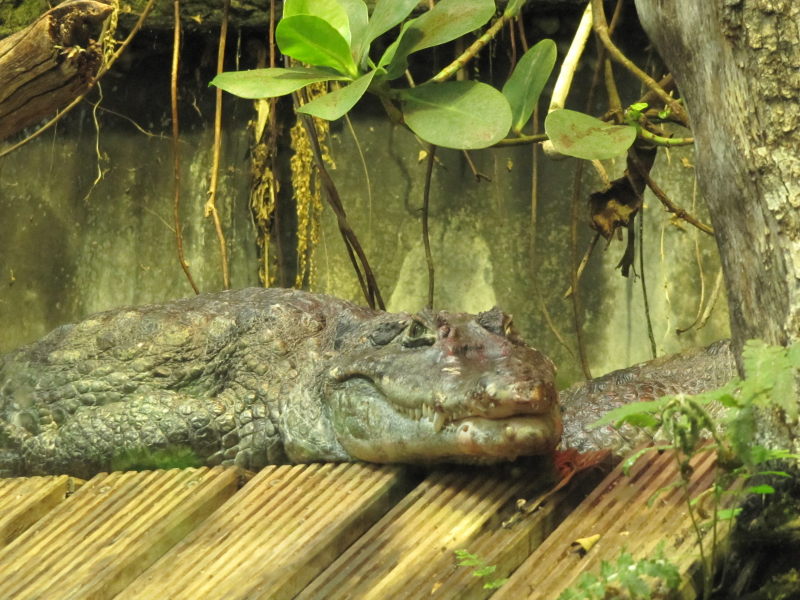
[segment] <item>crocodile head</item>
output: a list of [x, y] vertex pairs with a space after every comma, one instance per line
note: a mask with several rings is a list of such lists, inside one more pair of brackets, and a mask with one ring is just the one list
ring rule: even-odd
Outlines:
[[496, 308], [476, 315], [447, 313], [410, 315], [385, 314], [337, 335], [337, 343], [345, 350], [326, 374], [325, 393], [328, 410], [338, 441], [352, 458], [374, 462], [451, 462], [484, 463], [511, 460], [519, 456], [550, 453], [560, 440], [561, 424], [554, 382], [554, 365], [543, 354], [525, 344], [512, 330], [510, 317]]

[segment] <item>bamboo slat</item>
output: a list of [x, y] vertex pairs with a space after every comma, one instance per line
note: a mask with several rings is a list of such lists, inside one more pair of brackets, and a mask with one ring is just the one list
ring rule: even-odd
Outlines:
[[31, 526], [60, 502], [64, 500], [66, 496], [75, 486], [74, 482], [79, 481], [64, 475], [55, 477], [40, 477], [0, 479], [0, 549], [6, 545]]
[[151, 598], [225, 600], [265, 598], [272, 600], [291, 598], [387, 511], [408, 488], [403, 469], [363, 464], [313, 465], [268, 467], [259, 473], [229, 502], [130, 586], [125, 595], [126, 600]]
[[82, 600], [111, 598], [116, 594], [236, 491], [240, 474], [237, 468], [194, 469], [101, 474], [88, 481], [83, 487], [52, 510], [36, 524], [0, 551], [0, 598], [29, 599], [67, 599]]

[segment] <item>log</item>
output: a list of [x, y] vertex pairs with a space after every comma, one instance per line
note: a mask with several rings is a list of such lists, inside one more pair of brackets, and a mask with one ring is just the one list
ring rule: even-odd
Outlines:
[[51, 9], [26, 28], [0, 41], [0, 141], [52, 114], [89, 89], [102, 61], [100, 44], [92, 38], [101, 28], [103, 22], [112, 10], [109, 5], [93, 0], [74, 0]]

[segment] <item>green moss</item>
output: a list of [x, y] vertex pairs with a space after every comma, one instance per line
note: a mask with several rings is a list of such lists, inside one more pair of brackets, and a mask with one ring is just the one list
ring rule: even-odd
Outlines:
[[173, 445], [161, 449], [151, 450], [144, 448], [132, 450], [126, 450], [116, 455], [111, 462], [111, 471], [133, 471], [157, 469], [187, 468], [202, 466], [203, 462], [191, 448], [178, 445]]
[[4, 37], [13, 33], [29, 25], [35, 21], [37, 17], [47, 11], [49, 7], [47, 0], [24, 0], [16, 6], [14, 3], [4, 3], [0, 4], [0, 37]]

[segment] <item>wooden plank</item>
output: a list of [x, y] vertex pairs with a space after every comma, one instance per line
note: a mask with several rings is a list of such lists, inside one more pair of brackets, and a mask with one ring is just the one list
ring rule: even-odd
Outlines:
[[241, 471], [237, 469], [216, 467], [195, 469], [99, 474], [51, 511], [36, 524], [0, 551], [0, 597], [17, 599], [52, 598], [81, 600], [111, 598], [203, 520], [236, 491]]
[[65, 499], [68, 493], [74, 489], [76, 480], [63, 474], [62, 476], [0, 479], [0, 548], [6, 545], [26, 530], [59, 503]]
[[126, 589], [125, 599], [216, 599], [263, 598], [272, 600], [292, 597], [392, 506], [409, 487], [404, 469], [364, 464], [312, 465], [267, 467], [255, 476], [232, 500], [224, 505], [199, 528]]
[[455, 550], [464, 548], [471, 551], [475, 544], [485, 549], [486, 543], [505, 545], [512, 568], [527, 556], [529, 543], [542, 538], [570, 509], [568, 503], [561, 506], [554, 500], [539, 514], [509, 530], [502, 529], [501, 522], [515, 511], [515, 501], [522, 497], [531, 498], [543, 484], [534, 476], [523, 478], [509, 476], [506, 470], [451, 469], [434, 471], [371, 529], [357, 541], [297, 596], [298, 600], [357, 598], [361, 599], [408, 598], [467, 598], [468, 587], [481, 598], [489, 594], [471, 581], [465, 586], [461, 577], [471, 578], [470, 569], [456, 567]]
[[[660, 494], [652, 506], [647, 505], [657, 490], [678, 479], [677, 467], [673, 455], [666, 453], [661, 455], [655, 454], [638, 462], [629, 477], [622, 474], [621, 467], [617, 467], [529, 557], [512, 576], [509, 582], [492, 595], [492, 600], [518, 599], [551, 600], [558, 597], [563, 590], [573, 585], [584, 571], [599, 572], [600, 561], [614, 562], [624, 549], [638, 559], [651, 555], [662, 540], [666, 542], [664, 550], [668, 559], [677, 560], [681, 571], [686, 574], [695, 557], [695, 537], [681, 489], [673, 488]], [[702, 453], [693, 460], [694, 471], [690, 491], [693, 496], [710, 486], [714, 475], [714, 456], [710, 453]], [[574, 540], [598, 534], [602, 537], [585, 556], [574, 551], [571, 544]], [[692, 597], [691, 590], [686, 589], [683, 597]]]

